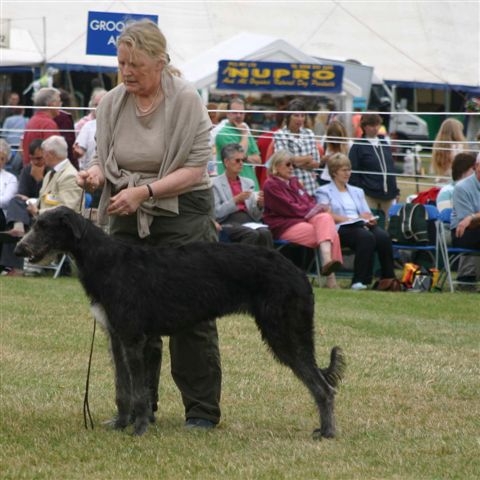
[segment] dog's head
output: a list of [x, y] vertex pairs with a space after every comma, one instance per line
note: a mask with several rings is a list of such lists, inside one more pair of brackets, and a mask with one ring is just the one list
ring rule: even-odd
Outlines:
[[16, 246], [15, 251], [16, 255], [22, 257], [28, 257], [31, 262], [36, 263], [40, 262], [45, 256], [58, 253], [70, 253], [76, 242], [83, 234], [86, 220], [81, 216], [68, 207], [60, 206], [48, 210], [37, 217], [29, 231]]

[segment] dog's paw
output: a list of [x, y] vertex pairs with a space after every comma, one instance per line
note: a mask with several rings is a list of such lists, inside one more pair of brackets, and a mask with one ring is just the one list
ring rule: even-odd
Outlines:
[[335, 436], [335, 432], [333, 431], [325, 431], [325, 432], [320, 428], [313, 430], [312, 436], [313, 440], [319, 441], [325, 438], [329, 439], [330, 438], [334, 438]]
[[135, 422], [133, 433], [134, 436], [140, 436], [144, 434], [147, 430], [150, 420], [149, 418], [143, 419], [144, 418], [141, 419], [137, 418]]
[[109, 428], [115, 430], [122, 430], [126, 428], [129, 424], [130, 423], [129, 418], [130, 417], [117, 417], [117, 416], [104, 422], [104, 426], [105, 425]]

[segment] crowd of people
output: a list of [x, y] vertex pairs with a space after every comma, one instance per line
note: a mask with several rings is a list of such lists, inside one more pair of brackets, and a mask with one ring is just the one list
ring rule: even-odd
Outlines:
[[[139, 237], [152, 241], [159, 217], [179, 215], [181, 202], [194, 198], [199, 207], [208, 200], [203, 194], [212, 183], [212, 221], [218, 238], [228, 241], [252, 243], [272, 248], [279, 239], [318, 250], [326, 277], [326, 286], [336, 289], [335, 271], [342, 267], [342, 249], [355, 253], [351, 286], [355, 290], [367, 289], [377, 276], [389, 278], [395, 275], [388, 235], [383, 228], [388, 220], [390, 207], [400, 200], [393, 151], [380, 114], [356, 112], [349, 127], [344, 123], [331, 102], [329, 116], [317, 114], [314, 121], [302, 99], [294, 98], [284, 105], [284, 110], [271, 117], [271, 129], [257, 133], [246, 121], [248, 111], [246, 100], [233, 94], [222, 104], [208, 103], [208, 119], [190, 115], [182, 132], [182, 140], [191, 139], [182, 145], [173, 136], [157, 135], [153, 144], [149, 130], [165, 131], [165, 120], [151, 118], [151, 113], [172, 107], [167, 97], [171, 81], [146, 82], [144, 89], [130, 96], [99, 88], [93, 89], [86, 115], [75, 122], [68, 110], [70, 102], [67, 92], [61, 88], [47, 87], [39, 89], [33, 97], [34, 114], [28, 119], [18, 93], [12, 92], [8, 100], [9, 109], [3, 109], [0, 178], [2, 182], [1, 236], [3, 274], [21, 274], [21, 266], [9, 251], [12, 243], [27, 230], [36, 211], [46, 208], [44, 194], [56, 199], [47, 206], [66, 204], [62, 192], [52, 190], [57, 181], [47, 186], [51, 167], [45, 160], [45, 142], [49, 137], [63, 138], [68, 146], [64, 159], [77, 171], [90, 172], [88, 177], [95, 186], [91, 191], [102, 222], [109, 216], [112, 235], [134, 236], [135, 226]], [[456, 157], [474, 155], [464, 136], [462, 123], [453, 117], [443, 120], [433, 144], [430, 173], [436, 176], [437, 186], [449, 192], [452, 215], [452, 244], [475, 246], [480, 231], [474, 216], [465, 217], [465, 209], [455, 205], [453, 192], [464, 184], [452, 168]], [[208, 133], [208, 175], [200, 177], [194, 160], [204, 152], [195, 150], [182, 168], [187, 146], [195, 141], [195, 118]], [[131, 54], [132, 44], [119, 42], [118, 56], [123, 88], [130, 92], [128, 64], [124, 57]], [[167, 189], [157, 192], [155, 179], [170, 175], [176, 167], [179, 171]], [[166, 70], [176, 80], [181, 74], [165, 60]], [[478, 278], [479, 272], [464, 274], [460, 267], [460, 277]], [[124, 147], [139, 144], [133, 155]], [[380, 267], [374, 271], [374, 257], [379, 259]], [[106, 97], [108, 103], [97, 112], [97, 108]], [[177, 199], [170, 196], [177, 190], [183, 192]], [[108, 157], [102, 166], [98, 162], [103, 155]], [[382, 227], [372, 219], [380, 215]], [[176, 103], [176, 115], [184, 113]], [[84, 187], [82, 172], [79, 183]], [[325, 207], [315, 212], [319, 204]]]

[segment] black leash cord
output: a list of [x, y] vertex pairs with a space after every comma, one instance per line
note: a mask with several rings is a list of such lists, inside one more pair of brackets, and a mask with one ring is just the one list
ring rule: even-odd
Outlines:
[[88, 364], [87, 375], [85, 389], [84, 402], [83, 406], [84, 424], [86, 429], [88, 430], [88, 426], [87, 415], [90, 422], [90, 427], [93, 431], [94, 427], [93, 420], [90, 411], [89, 403], [88, 399], [89, 389], [89, 385], [91, 366], [93, 353], [94, 343], [96, 328], [96, 321], [94, 317], [93, 322], [93, 330], [92, 337], [91, 346]]
[[[88, 397], [89, 393], [89, 385], [91, 366], [93, 354], [94, 343], [96, 328], [96, 321], [93, 317], [93, 329], [91, 345], [89, 358], [88, 365], [86, 382], [85, 387], [84, 402], [83, 406], [84, 426], [88, 431], [88, 426], [87, 415], [90, 422], [90, 427], [93, 431], [94, 427], [93, 421], [90, 410]], [[85, 198], [85, 191], [86, 190], [82, 189], [81, 203], [82, 209], [84, 204]], [[92, 207], [89, 210], [88, 220], [91, 221], [92, 213]]]

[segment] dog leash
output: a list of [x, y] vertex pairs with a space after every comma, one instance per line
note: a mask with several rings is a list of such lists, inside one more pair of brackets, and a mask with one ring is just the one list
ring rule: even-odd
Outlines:
[[[84, 398], [83, 407], [84, 425], [87, 430], [89, 429], [89, 423], [91, 429], [94, 430], [94, 425], [92, 416], [90, 411], [89, 402], [89, 388], [91, 367], [93, 355], [94, 343], [95, 336], [96, 330], [96, 320], [93, 316], [93, 328], [91, 344], [89, 357], [88, 364]], [[81, 205], [84, 205], [85, 197], [85, 191], [82, 189]], [[89, 210], [88, 220], [91, 221], [92, 213], [92, 206]]]
[[89, 359], [88, 364], [86, 382], [85, 387], [85, 391], [83, 407], [84, 423], [86, 429], [88, 430], [89, 427], [87, 419], [87, 415], [90, 423], [90, 427], [93, 431], [94, 427], [93, 421], [90, 410], [88, 397], [89, 393], [89, 384], [94, 345], [95, 334], [96, 330], [96, 321], [94, 316], [93, 321], [93, 330], [90, 351]]

